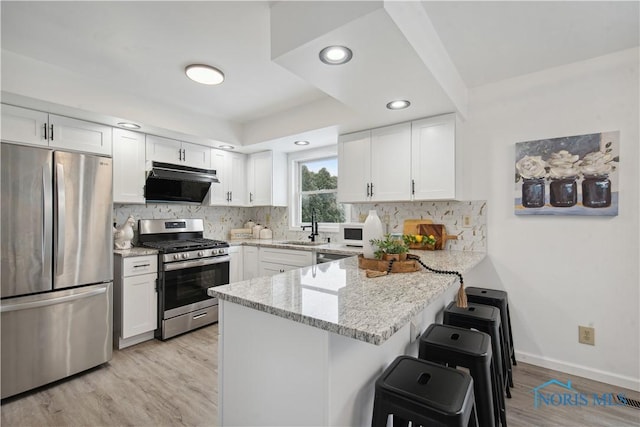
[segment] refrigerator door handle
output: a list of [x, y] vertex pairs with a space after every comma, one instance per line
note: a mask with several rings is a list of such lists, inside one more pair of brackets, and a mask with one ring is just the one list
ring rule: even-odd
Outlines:
[[52, 223], [53, 219], [52, 204], [53, 197], [52, 181], [50, 163], [43, 166], [42, 174], [43, 186], [42, 194], [43, 200], [43, 219], [42, 224], [43, 228], [42, 243], [42, 260], [43, 270], [48, 278], [51, 267], [52, 233]]
[[63, 303], [103, 294], [107, 291], [108, 287], [105, 286], [100, 288], [85, 292], [81, 292], [54, 298], [20, 303], [9, 303], [5, 302], [0, 307], [0, 312], [4, 313], [7, 312], [31, 309]]
[[65, 234], [65, 228], [66, 214], [65, 210], [66, 206], [64, 166], [60, 163], [56, 163], [57, 203], [57, 242], [56, 273], [57, 275], [61, 275], [64, 271]]

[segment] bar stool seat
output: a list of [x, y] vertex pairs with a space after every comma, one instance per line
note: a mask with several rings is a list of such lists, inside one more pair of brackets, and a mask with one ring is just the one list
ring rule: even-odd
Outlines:
[[438, 425], [456, 427], [477, 426], [477, 419], [473, 386], [473, 380], [468, 373], [409, 356], [398, 356], [376, 381], [372, 423], [372, 427], [386, 427], [389, 414], [404, 421], [411, 421], [413, 426], [426, 426], [438, 423]]
[[[494, 306], [500, 309], [501, 318], [505, 339], [508, 343], [508, 353], [513, 366], [517, 365], [515, 354], [513, 336], [513, 332], [511, 324], [508, 300], [508, 294], [506, 291], [477, 287], [467, 287], [466, 290], [468, 302], [476, 303]], [[513, 387], [513, 383], [509, 384]]]
[[500, 406], [500, 395], [502, 391], [496, 373], [495, 363], [492, 359], [491, 338], [486, 333], [459, 327], [439, 324], [431, 324], [421, 336], [419, 340], [419, 358], [425, 360], [443, 364], [453, 368], [460, 366], [468, 369], [474, 381], [474, 392], [479, 425], [483, 427], [496, 427], [501, 422], [506, 427], [506, 410]]
[[507, 363], [505, 360], [507, 357], [506, 351], [503, 352], [501, 322], [500, 311], [495, 307], [487, 305], [471, 303], [465, 308], [457, 307], [453, 301], [444, 309], [443, 323], [447, 325], [456, 326], [469, 329], [475, 329], [490, 335], [492, 344], [492, 349], [500, 383], [508, 398], [512, 398], [507, 377]]

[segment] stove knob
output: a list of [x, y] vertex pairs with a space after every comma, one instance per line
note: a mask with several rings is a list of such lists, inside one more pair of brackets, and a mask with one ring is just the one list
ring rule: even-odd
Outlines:
[[185, 259], [189, 258], [189, 254], [187, 253], [183, 253], [182, 256], [183, 259]]
[[206, 254], [205, 253], [204, 251], [200, 251], [196, 254], [200, 257], [202, 257]]
[[180, 255], [178, 254], [174, 254], [173, 257], [174, 260], [176, 260], [180, 259]]
[[220, 254], [224, 254], [225, 253], [225, 249], [218, 249], [218, 253]]

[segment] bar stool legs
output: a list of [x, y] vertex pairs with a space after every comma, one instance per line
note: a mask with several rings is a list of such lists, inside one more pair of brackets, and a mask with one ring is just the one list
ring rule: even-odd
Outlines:
[[510, 313], [508, 301], [508, 295], [506, 291], [476, 287], [467, 287], [466, 290], [468, 301], [470, 302], [494, 306], [500, 309], [502, 323], [508, 345], [510, 358], [513, 366], [517, 366], [515, 355], [513, 336], [513, 332], [510, 319]]
[[372, 427], [386, 427], [388, 416], [392, 415], [405, 422], [410, 420], [414, 426], [436, 424], [449, 427], [476, 427], [478, 423], [476, 411], [473, 380], [470, 375], [464, 372], [408, 356], [398, 356], [376, 381], [372, 423]]

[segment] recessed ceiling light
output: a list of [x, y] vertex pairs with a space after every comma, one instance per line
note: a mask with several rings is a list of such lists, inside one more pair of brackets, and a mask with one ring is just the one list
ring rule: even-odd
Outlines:
[[225, 77], [222, 71], [214, 67], [208, 65], [200, 64], [193, 64], [186, 67], [185, 70], [186, 75], [192, 80], [199, 83], [209, 85], [215, 85], [219, 84], [223, 82]]
[[300, 146], [305, 146], [310, 144], [310, 142], [306, 140], [297, 140], [299, 141], [295, 141], [294, 144]]
[[404, 109], [410, 106], [410, 102], [406, 100], [394, 100], [396, 101], [389, 102], [386, 106], [386, 108], [393, 110], [397, 110]]
[[343, 64], [348, 62], [352, 59], [353, 53], [349, 48], [342, 46], [328, 46], [321, 50], [319, 54], [320, 60], [325, 63], [331, 65], [338, 65]]
[[235, 149], [235, 147], [231, 145], [225, 144], [221, 144], [223, 145], [219, 145], [219, 148], [226, 149]]
[[118, 122], [117, 125], [124, 128], [129, 129], [140, 129], [140, 126], [134, 123], [124, 122]]

